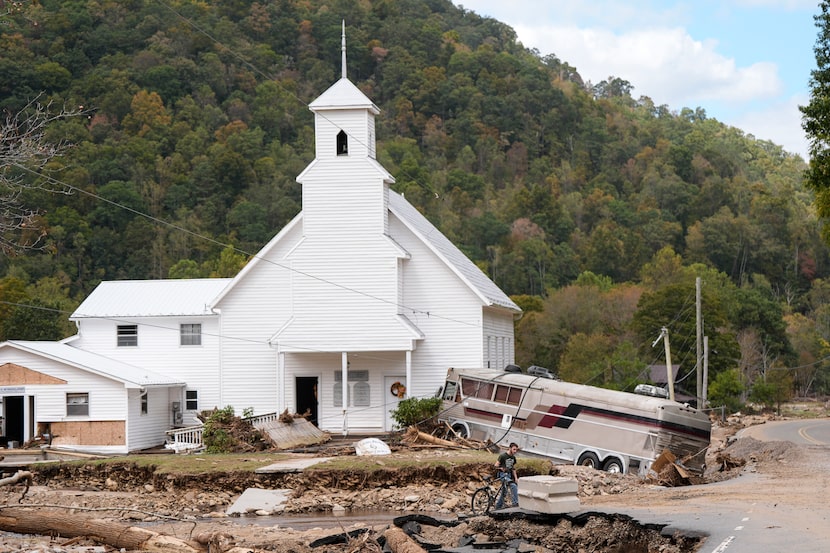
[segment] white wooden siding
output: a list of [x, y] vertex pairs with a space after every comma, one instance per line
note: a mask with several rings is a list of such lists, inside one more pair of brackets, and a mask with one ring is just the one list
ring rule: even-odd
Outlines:
[[408, 383], [408, 391], [412, 396], [429, 397], [443, 384], [448, 367], [481, 366], [483, 358], [482, 303], [466, 284], [416, 236], [394, 217], [390, 217], [390, 229], [393, 239], [411, 254], [411, 259], [402, 263], [404, 291], [402, 312], [427, 336], [412, 354], [413, 381]]
[[373, 157], [373, 153], [368, 146], [369, 142], [369, 125], [374, 126], [374, 116], [365, 109], [355, 109], [351, 110], [324, 111], [323, 116], [315, 116], [315, 137], [316, 149], [315, 156], [319, 161], [343, 156], [337, 156], [336, 141], [337, 134], [341, 129], [346, 131], [348, 138], [348, 157], [360, 158]]
[[[100, 319], [84, 319], [80, 321], [80, 339], [72, 342], [73, 346], [115, 359], [187, 382], [189, 387], [199, 391], [200, 400], [209, 408], [222, 405], [219, 375], [220, 371], [220, 330], [218, 314], [207, 317], [153, 317], [114, 320]], [[195, 324], [202, 324], [202, 346], [180, 346], [180, 324]], [[118, 347], [116, 341], [117, 325], [138, 324], [138, 347]]]
[[[10, 362], [47, 375], [66, 381], [68, 384], [36, 385], [26, 385], [26, 395], [37, 395], [37, 422], [56, 422], [70, 420], [125, 420], [127, 414], [126, 405], [126, 392], [123, 384], [101, 376], [53, 361], [44, 357], [11, 348], [5, 348], [0, 351], [0, 365]], [[89, 393], [89, 415], [84, 417], [66, 416], [66, 393]]]
[[[384, 376], [405, 376], [405, 356], [403, 352], [375, 352], [367, 351], [348, 355], [349, 371], [368, 371], [370, 392], [369, 406], [354, 406], [354, 382], [349, 382], [348, 402], [346, 413], [350, 432], [383, 432], [387, 412], [393, 404], [390, 391], [384, 386]], [[295, 377], [301, 376], [318, 377], [318, 424], [321, 429], [334, 433], [342, 433], [344, 417], [342, 406], [338, 407], [334, 406], [334, 394], [335, 374], [342, 371], [341, 354], [295, 353], [286, 355], [286, 369], [291, 376], [286, 379], [285, 391], [290, 408], [296, 411], [296, 392]]]
[[269, 344], [269, 339], [291, 318], [294, 293], [292, 286], [294, 274], [285, 256], [302, 238], [302, 228], [299, 224], [249, 270], [233, 289], [228, 292], [218, 306], [222, 311], [221, 384], [222, 393], [220, 406], [233, 406], [237, 415], [249, 407], [258, 414], [276, 411], [278, 403], [277, 349]]
[[483, 363], [479, 367], [501, 370], [507, 365], [515, 363], [514, 342], [514, 325], [512, 313], [500, 309], [490, 308], [485, 308], [483, 312], [484, 356]]
[[166, 388], [148, 388], [148, 414], [141, 415], [141, 391], [136, 389], [128, 390], [128, 405], [129, 413], [126, 430], [128, 441], [128, 451], [136, 451], [162, 445], [165, 440], [164, 431], [170, 427], [170, 407]]

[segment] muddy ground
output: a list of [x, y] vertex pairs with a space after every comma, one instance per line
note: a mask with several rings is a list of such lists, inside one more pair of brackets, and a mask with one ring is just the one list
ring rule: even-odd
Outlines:
[[[453, 521], [453, 526], [433, 526], [422, 519], [415, 537], [427, 544], [450, 548], [466, 542], [506, 542], [521, 538], [523, 550], [544, 553], [556, 551], [688, 553], [699, 550], [699, 539], [661, 535], [660, 528], [644, 527], [626, 516], [590, 514], [590, 508], [652, 499], [656, 483], [633, 475], [610, 474], [582, 467], [551, 465], [551, 474], [575, 477], [579, 483], [579, 495], [584, 514], [539, 520], [472, 517], [469, 508], [472, 492], [479, 484], [475, 475], [492, 471], [488, 465], [458, 465], [451, 469], [423, 470], [415, 468], [366, 472], [320, 471], [259, 476], [248, 472], [194, 477], [161, 475], [130, 465], [97, 469], [92, 466], [50, 465], [36, 472], [36, 484], [23, 495], [21, 486], [0, 488], [0, 504], [40, 509], [61, 509], [71, 515], [94, 516], [115, 522], [146, 526], [158, 532], [188, 541], [199, 535], [223, 535], [211, 545], [210, 553], [217, 553], [234, 545], [258, 550], [288, 553], [364, 551], [380, 551], [384, 532], [390, 525], [388, 518], [376, 525], [370, 520], [347, 526], [335, 523], [332, 527], [301, 530], [262, 524], [244, 517], [228, 519], [223, 512], [248, 487], [293, 489], [282, 514], [381, 511], [411, 518], [422, 515]], [[723, 459], [753, 462], [753, 470], [773, 470], [783, 457], [796, 462], [803, 457], [796, 446], [786, 443], [771, 446], [752, 440], [739, 440], [726, 449], [727, 438], [752, 421], [742, 420], [720, 425], [714, 430], [706, 480], [712, 482], [733, 477], [743, 469], [742, 462], [723, 464]], [[0, 551], [35, 551], [47, 553], [107, 552], [118, 550], [87, 539], [71, 540], [0, 532]], [[317, 540], [348, 531], [358, 534], [342, 543], [320, 544]], [[453, 455], [451, 450], [435, 450], [430, 455]], [[412, 451], [399, 450], [392, 455], [412, 456]]]

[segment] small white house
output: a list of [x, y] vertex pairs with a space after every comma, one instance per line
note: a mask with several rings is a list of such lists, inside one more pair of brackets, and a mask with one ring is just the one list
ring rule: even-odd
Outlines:
[[[149, 405], [158, 421], [156, 444], [170, 426], [193, 424], [199, 410], [232, 405], [237, 413], [307, 412], [318, 427], [331, 432], [383, 432], [394, 428], [389, 412], [402, 398], [432, 396], [439, 388], [449, 367], [503, 367], [514, 362], [513, 322], [521, 309], [414, 207], [389, 187], [395, 180], [375, 159], [375, 118], [379, 110], [344, 74], [342, 78], [308, 106], [314, 114], [316, 157], [296, 179], [302, 186], [303, 208], [233, 279], [122, 281], [102, 282], [70, 317], [78, 325], [78, 335], [62, 343], [62, 348], [82, 350], [171, 379], [166, 401]], [[42, 421], [40, 392], [12, 379], [7, 385], [27, 387], [21, 417]], [[90, 394], [90, 414], [98, 393], [115, 394], [109, 381], [84, 379], [85, 388], [65, 376], [74, 392]], [[7, 346], [6, 362], [52, 375], [29, 354], [17, 360], [19, 348]], [[121, 394], [125, 429], [132, 426], [129, 390]], [[50, 418], [70, 416], [49, 399]], [[134, 447], [127, 440], [102, 445]]]
[[15, 442], [22, 443], [35, 435], [44, 436], [53, 446], [106, 454], [120, 454], [156, 446], [160, 443], [159, 429], [166, 429], [170, 423], [167, 415], [171, 397], [175, 397], [186, 384], [182, 381], [57, 342], [7, 341], [0, 345], [0, 393], [3, 397], [4, 412], [5, 446]]

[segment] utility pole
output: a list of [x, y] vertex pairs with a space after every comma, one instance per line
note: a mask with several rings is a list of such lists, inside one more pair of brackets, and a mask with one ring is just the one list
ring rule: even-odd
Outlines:
[[671, 359], [670, 345], [668, 333], [668, 328], [663, 327], [660, 334], [657, 339], [653, 342], [652, 347], [654, 347], [660, 340], [662, 338], [664, 342], [666, 361], [667, 379], [669, 395], [669, 399], [673, 401], [675, 397], [674, 392], [674, 377]]
[[702, 352], [703, 330], [702, 310], [701, 287], [701, 278], [697, 277], [695, 282], [696, 288], [696, 376], [697, 382], [696, 393], [699, 406], [704, 396], [703, 389], [703, 357]]
[[709, 349], [708, 336], [704, 336], [704, 353], [703, 376], [703, 393], [701, 402], [698, 406], [699, 409], [705, 408], [707, 406], [708, 388], [708, 365]]

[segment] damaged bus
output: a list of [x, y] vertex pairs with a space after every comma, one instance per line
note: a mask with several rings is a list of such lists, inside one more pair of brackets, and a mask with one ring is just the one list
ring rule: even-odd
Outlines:
[[525, 453], [613, 472], [633, 472], [645, 474], [655, 459], [665, 450], [669, 450], [691, 472], [701, 474], [704, 468], [705, 453], [710, 443], [711, 423], [707, 415], [691, 406], [667, 399], [576, 384], [522, 373], [484, 369], [450, 369], [441, 392], [443, 407], [439, 419], [446, 422], [461, 437], [490, 442], [503, 446], [515, 441]]

